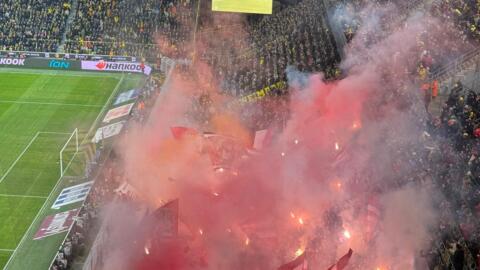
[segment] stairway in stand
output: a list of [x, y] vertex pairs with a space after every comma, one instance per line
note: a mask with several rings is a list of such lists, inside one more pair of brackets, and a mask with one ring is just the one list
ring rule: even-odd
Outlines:
[[62, 53], [64, 52], [64, 49], [67, 37], [67, 33], [70, 32], [71, 25], [74, 21], [75, 18], [77, 14], [78, 4], [79, 6], [78, 0], [72, 0], [70, 13], [67, 19], [66, 26], [62, 36], [62, 39], [59, 46], [58, 47], [57, 52]]

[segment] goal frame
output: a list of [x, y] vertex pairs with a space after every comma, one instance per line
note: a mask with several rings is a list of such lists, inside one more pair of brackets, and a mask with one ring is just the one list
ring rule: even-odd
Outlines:
[[62, 148], [59, 153], [60, 176], [63, 177], [66, 169], [68, 168], [68, 163], [67, 165], [64, 170], [63, 165], [64, 163], [63, 158], [63, 153], [67, 147], [74, 138], [75, 142], [75, 151], [70, 161], [67, 162], [70, 163], [75, 157], [79, 150], [79, 143], [78, 132], [78, 128], [75, 128], [75, 129], [71, 134], [70, 136]]

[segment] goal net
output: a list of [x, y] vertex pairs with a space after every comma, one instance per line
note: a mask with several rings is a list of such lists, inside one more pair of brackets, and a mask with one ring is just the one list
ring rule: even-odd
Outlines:
[[79, 150], [79, 146], [78, 129], [76, 128], [71, 134], [59, 153], [60, 172], [60, 176], [63, 177], [66, 171], [70, 166], [75, 157]]

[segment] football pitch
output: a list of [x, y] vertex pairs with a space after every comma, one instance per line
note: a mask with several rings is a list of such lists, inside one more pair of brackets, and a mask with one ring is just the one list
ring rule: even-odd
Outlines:
[[[66, 153], [64, 162], [66, 170], [65, 177], [60, 177], [59, 152], [68, 140], [74, 130], [78, 129], [79, 143], [89, 141], [102, 117], [109, 108], [116, 95], [123, 91], [137, 87], [142, 82], [142, 76], [136, 75], [82, 72], [0, 69], [0, 269], [30, 270], [37, 269], [47, 270], [52, 261], [60, 244], [65, 237], [65, 232], [33, 241], [33, 236], [45, 216], [78, 207], [81, 203], [56, 210], [50, 208], [62, 188], [75, 184], [81, 176], [81, 171], [68, 173], [74, 166], [70, 166], [76, 158], [80, 159], [79, 155]], [[66, 149], [74, 149], [76, 144], [68, 143]]]

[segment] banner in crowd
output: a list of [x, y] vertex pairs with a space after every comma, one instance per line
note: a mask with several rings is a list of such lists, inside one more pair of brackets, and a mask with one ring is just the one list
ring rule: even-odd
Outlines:
[[238, 101], [241, 103], [247, 103], [257, 101], [264, 98], [264, 97], [269, 95], [276, 90], [283, 90], [287, 88], [287, 82], [285, 81], [280, 81], [278, 82], [273, 84], [269, 86], [267, 86], [261, 89], [256, 91], [253, 93], [239, 98]]
[[96, 133], [93, 139], [92, 140], [93, 143], [97, 143], [105, 139], [118, 135], [124, 127], [125, 121], [120, 121], [97, 129]]
[[33, 240], [37, 240], [53, 235], [68, 231], [70, 227], [74, 222], [74, 218], [78, 215], [79, 209], [74, 209], [67, 211], [58, 213], [54, 215], [50, 215], [46, 217], [42, 222], [38, 230], [35, 234]]
[[273, 0], [212, 0], [212, 11], [233, 12], [245, 13], [266, 14], [272, 14], [273, 4]]
[[85, 200], [93, 184], [93, 181], [89, 181], [81, 184], [66, 188], [63, 189], [52, 206], [51, 208], [53, 209], [57, 209], [63, 206], [77, 202], [79, 202]]
[[101, 60], [99, 61], [81, 61], [81, 70], [88, 70], [106, 72], [126, 72], [139, 73], [143, 73], [149, 76], [153, 68], [142, 63], [132, 62], [112, 62]]
[[134, 103], [129, 103], [109, 110], [105, 117], [103, 121], [104, 123], [108, 123], [113, 120], [116, 119], [129, 115], [134, 105]]
[[135, 89], [131, 89], [131, 90], [124, 92], [120, 93], [115, 102], [114, 101], [114, 105], [116, 105], [132, 100], [137, 98], [139, 94], [139, 90]]

